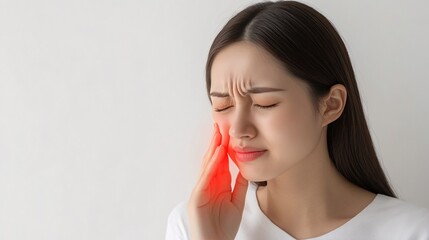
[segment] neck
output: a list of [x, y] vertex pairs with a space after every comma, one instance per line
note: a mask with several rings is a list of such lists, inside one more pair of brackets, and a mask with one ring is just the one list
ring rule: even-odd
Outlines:
[[333, 165], [329, 157], [327, 150], [326, 143], [321, 142], [307, 158], [303, 160], [297, 165], [288, 170], [283, 174], [267, 182], [267, 186], [258, 191], [258, 199], [261, 209], [276, 225], [290, 233], [296, 233], [295, 237], [313, 237], [330, 229], [337, 227], [354, 216], [369, 204], [375, 198], [373, 194], [352, 184], [339, 173]]
[[299, 218], [313, 217], [315, 213], [322, 214], [326, 214], [326, 211], [330, 209], [330, 205], [336, 205], [337, 201], [343, 198], [344, 194], [353, 190], [352, 186], [345, 178], [341, 176], [328, 159], [319, 159], [319, 161], [309, 161], [312, 167], [300, 172], [300, 168], [304, 166], [296, 166], [296, 169], [292, 169], [284, 174], [272, 180], [268, 181], [265, 193], [266, 201], [266, 210], [273, 213], [280, 213], [280, 210], [284, 210], [290, 213], [294, 213]]

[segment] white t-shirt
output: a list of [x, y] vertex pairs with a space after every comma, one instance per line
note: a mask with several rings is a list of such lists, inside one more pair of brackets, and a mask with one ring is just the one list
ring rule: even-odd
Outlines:
[[[429, 209], [423, 208], [404, 201], [399, 199], [380, 194], [377, 194], [374, 200], [365, 208], [353, 218], [341, 226], [319, 237], [311, 238], [313, 240], [340, 240], [344, 239], [351, 240], [429, 240]], [[295, 239], [286, 232], [275, 225], [262, 211], [259, 207], [256, 195], [257, 184], [250, 182], [249, 183], [242, 220], [237, 234], [235, 240], [291, 240]], [[166, 234], [166, 240], [186, 240], [190, 239], [188, 228], [187, 207], [186, 200], [177, 205], [171, 212], [168, 218]]]

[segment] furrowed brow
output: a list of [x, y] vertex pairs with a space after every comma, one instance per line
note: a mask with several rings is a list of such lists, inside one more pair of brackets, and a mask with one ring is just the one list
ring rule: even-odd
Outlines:
[[[267, 87], [257, 87], [249, 89], [244, 93], [253, 94], [257, 94], [270, 92], [285, 91], [284, 89], [273, 88]], [[210, 95], [211, 97], [215, 97], [224, 98], [229, 97], [231, 96], [227, 93], [219, 92], [211, 92]]]

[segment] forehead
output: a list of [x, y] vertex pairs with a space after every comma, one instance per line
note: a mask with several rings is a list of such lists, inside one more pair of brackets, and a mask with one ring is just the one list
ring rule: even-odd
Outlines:
[[267, 85], [284, 86], [287, 81], [292, 77], [288, 72], [281, 62], [264, 49], [252, 43], [245, 41], [240, 41], [227, 46], [218, 53], [213, 62], [211, 70], [211, 88], [221, 89], [225, 90], [235, 83], [246, 88], [249, 88], [253, 86]]

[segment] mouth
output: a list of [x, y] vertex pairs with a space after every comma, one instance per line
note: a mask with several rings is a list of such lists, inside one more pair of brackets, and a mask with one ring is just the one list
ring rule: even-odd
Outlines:
[[248, 162], [253, 161], [264, 155], [267, 150], [256, 150], [247, 151], [239, 150], [235, 150], [236, 159], [241, 162]]

